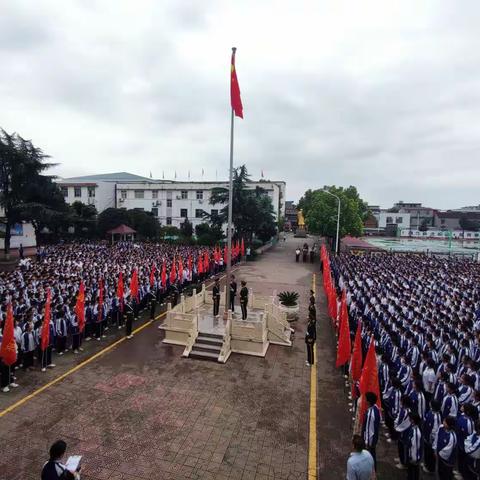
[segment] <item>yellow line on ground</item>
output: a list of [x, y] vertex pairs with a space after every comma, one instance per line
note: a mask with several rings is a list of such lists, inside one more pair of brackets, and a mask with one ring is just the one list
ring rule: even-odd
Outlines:
[[[314, 344], [314, 363], [311, 368], [310, 383], [310, 411], [309, 434], [308, 470], [308, 480], [317, 480], [317, 425], [316, 414], [317, 392], [317, 360], [316, 341]], [[314, 272], [312, 280], [312, 289], [316, 294], [316, 275]]]
[[[76, 366], [31, 393], [0, 412], [0, 418], [7, 414], [41, 393], [64, 379], [98, 358], [110, 351], [123, 342], [127, 340], [127, 337], [122, 337], [113, 343], [85, 360]], [[157, 315], [154, 320], [149, 320], [144, 324], [139, 327], [132, 332], [134, 334], [138, 333], [145, 328], [153, 323], [153, 321], [161, 318], [166, 315], [166, 312]]]
[[[0, 412], [0, 418], [12, 411], [57, 383], [79, 370], [86, 365], [112, 350], [114, 348], [126, 340], [126, 336], [121, 338], [85, 360], [76, 366], [31, 393]], [[167, 311], [156, 316], [154, 320], [149, 320], [144, 324], [136, 329], [131, 333], [135, 334], [138, 333], [145, 328], [153, 323], [153, 321], [161, 318], [166, 315]], [[222, 279], [227, 276], [225, 274], [218, 278]], [[209, 288], [213, 282], [212, 282], [205, 288]], [[232, 271], [237, 270], [239, 267], [235, 267]]]

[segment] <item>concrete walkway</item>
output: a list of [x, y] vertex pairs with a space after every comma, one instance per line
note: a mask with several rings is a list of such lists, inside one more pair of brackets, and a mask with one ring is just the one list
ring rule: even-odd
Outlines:
[[[2, 445], [0, 460], [0, 479], [37, 479], [50, 444], [60, 437], [67, 441], [69, 453], [85, 455], [82, 479], [132, 480], [137, 479], [305, 479], [307, 473], [310, 376], [310, 369], [305, 366], [304, 336], [308, 295], [313, 272], [318, 270], [318, 264], [295, 264], [294, 249], [300, 242], [290, 237], [256, 261], [243, 266], [236, 272], [237, 280], [246, 279], [249, 287], [262, 294], [271, 294], [272, 290], [295, 290], [301, 294], [301, 312], [293, 347], [270, 346], [265, 359], [233, 354], [226, 365], [181, 358], [182, 348], [161, 343], [163, 333], [155, 325], [148, 326], [130, 341], [126, 341], [0, 418], [0, 441]], [[344, 475], [350, 437], [347, 409], [341, 378], [334, 368], [334, 341], [328, 318], [319, 313], [318, 328], [318, 441], [319, 479], [341, 479]], [[324, 310], [324, 300], [319, 287], [320, 310]]]

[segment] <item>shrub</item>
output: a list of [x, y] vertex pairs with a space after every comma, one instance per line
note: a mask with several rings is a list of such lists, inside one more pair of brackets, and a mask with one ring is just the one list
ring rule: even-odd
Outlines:
[[285, 291], [280, 293], [279, 292], [278, 296], [280, 303], [284, 306], [288, 307], [292, 307], [297, 306], [298, 302], [299, 295], [297, 292]]

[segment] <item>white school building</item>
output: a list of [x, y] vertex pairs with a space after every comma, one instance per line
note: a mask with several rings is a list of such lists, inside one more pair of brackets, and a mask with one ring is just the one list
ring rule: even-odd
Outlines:
[[[124, 172], [119, 173], [103, 174], [59, 179], [58, 182], [67, 203], [71, 204], [77, 201], [87, 204], [94, 205], [99, 213], [108, 208], [116, 208], [137, 209], [150, 212], [155, 216], [162, 225], [170, 225], [178, 227], [187, 217], [194, 226], [205, 221], [202, 216], [203, 211], [209, 214], [217, 213], [225, 204], [210, 205], [210, 199], [212, 190], [219, 187], [228, 189], [228, 181], [175, 181], [151, 179]], [[247, 186], [252, 189], [259, 187], [263, 188], [272, 200], [276, 220], [285, 215], [285, 197], [286, 183], [282, 181], [262, 181], [250, 181]]]

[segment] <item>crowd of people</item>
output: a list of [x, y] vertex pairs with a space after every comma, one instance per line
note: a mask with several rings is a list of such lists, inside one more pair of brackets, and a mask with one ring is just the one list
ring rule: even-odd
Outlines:
[[[224, 270], [227, 251], [218, 247], [206, 247], [140, 243], [119, 243], [112, 245], [97, 242], [92, 243], [56, 245], [40, 249], [35, 259], [23, 259], [15, 270], [8, 272], [0, 272], [0, 331], [3, 332], [8, 304], [13, 310], [15, 339], [17, 351], [16, 364], [9, 366], [0, 360], [1, 390], [6, 393], [18, 385], [16, 379], [19, 369], [29, 370], [35, 368], [42, 370], [55, 367], [54, 356], [61, 356], [70, 351], [74, 354], [80, 353], [84, 341], [105, 339], [108, 329], [126, 327], [127, 336], [131, 337], [131, 325], [127, 318], [137, 318], [142, 309], [153, 302], [162, 302], [169, 295], [177, 296], [187, 285], [200, 282]], [[50, 292], [50, 314], [48, 346], [41, 350], [41, 337], [48, 292]], [[84, 328], [79, 323], [79, 313], [76, 307], [81, 284], [84, 290], [83, 308]], [[237, 242], [232, 251], [232, 263], [238, 262], [242, 255], [243, 245]], [[137, 293], [132, 295], [132, 277], [136, 277]]]
[[[362, 440], [376, 463], [376, 445], [382, 435], [388, 443], [396, 442], [399, 455], [394, 459], [397, 468], [406, 470], [409, 479], [419, 479], [421, 469], [428, 474], [436, 473], [440, 479], [462, 478], [466, 480], [480, 478], [480, 264], [471, 260], [411, 254], [372, 253], [363, 255], [343, 254], [331, 259], [331, 270], [338, 288], [338, 297], [345, 290], [349, 316], [349, 324], [352, 341], [360, 323], [363, 356], [364, 360], [371, 341], [375, 342], [381, 400], [373, 391], [366, 394], [367, 412], [361, 420], [362, 439], [355, 438], [354, 447], [361, 451]], [[382, 413], [377, 406], [381, 401]]]

